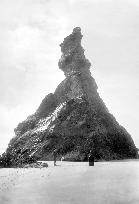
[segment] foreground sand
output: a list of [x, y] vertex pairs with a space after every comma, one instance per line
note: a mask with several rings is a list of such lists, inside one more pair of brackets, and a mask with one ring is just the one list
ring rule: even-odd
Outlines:
[[58, 166], [54, 167], [52, 162], [48, 162], [49, 166], [48, 168], [38, 169], [0, 169], [0, 204], [101, 204], [123, 204], [121, 203], [130, 204], [139, 203], [139, 161], [126, 161], [124, 162], [103, 162], [95, 163], [95, 167], [89, 167], [87, 163], [83, 163], [63, 162], [62, 165], [58, 161]]

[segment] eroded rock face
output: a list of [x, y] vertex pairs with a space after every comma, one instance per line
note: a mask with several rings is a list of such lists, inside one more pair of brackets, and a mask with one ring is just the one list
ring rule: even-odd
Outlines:
[[62, 44], [60, 45], [62, 53], [61, 59], [60, 59], [58, 64], [60, 69], [64, 72], [66, 79], [59, 84], [54, 93], [46, 96], [37, 110], [33, 115], [29, 116], [26, 120], [19, 124], [15, 130], [15, 137], [10, 142], [6, 152], [11, 157], [12, 163], [19, 165], [19, 163], [26, 163], [27, 158], [34, 157], [38, 159], [52, 159], [52, 152], [55, 147], [58, 151], [58, 155], [65, 155], [65, 159], [70, 160], [87, 160], [88, 152], [92, 149], [94, 153], [95, 159], [102, 159], [106, 160], [128, 158], [135, 158], [137, 154], [137, 150], [131, 137], [124, 128], [120, 126], [114, 117], [109, 112], [107, 108], [97, 92], [97, 85], [93, 77], [91, 76], [90, 69], [91, 64], [84, 54], [84, 50], [81, 45], [82, 34], [81, 33], [81, 29], [77, 27], [73, 31], [69, 36], [65, 38]]

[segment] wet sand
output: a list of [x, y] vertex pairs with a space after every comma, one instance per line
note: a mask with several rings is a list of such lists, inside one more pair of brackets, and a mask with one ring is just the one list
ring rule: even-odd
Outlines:
[[124, 204], [139, 204], [139, 161], [133, 160], [134, 161], [116, 162], [97, 162], [94, 167], [89, 167], [87, 163], [63, 162], [61, 166], [61, 162], [57, 162], [58, 166], [54, 167], [52, 162], [48, 162], [49, 167], [47, 168], [37, 169], [33, 168], [27, 169], [0, 169], [0, 204]]

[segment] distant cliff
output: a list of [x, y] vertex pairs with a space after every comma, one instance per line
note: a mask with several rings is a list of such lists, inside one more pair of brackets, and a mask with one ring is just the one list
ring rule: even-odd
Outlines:
[[57, 149], [59, 157], [61, 155], [65, 155], [65, 159], [83, 161], [87, 160], [87, 156], [90, 149], [93, 151], [96, 160], [109, 160], [113, 159], [136, 158], [137, 150], [131, 137], [125, 129], [121, 126], [118, 123], [112, 114], [110, 114], [107, 108], [97, 92], [97, 85], [93, 77], [91, 76], [90, 69], [91, 64], [84, 54], [84, 50], [81, 45], [82, 34], [81, 33], [81, 29], [76, 27], [70, 35], [65, 38], [62, 44], [60, 44], [62, 55], [58, 64], [60, 69], [64, 72], [65, 78], [56, 89], [54, 93], [51, 93], [45, 97], [36, 112], [21, 123], [20, 122], [15, 130], [15, 137], [11, 139], [5, 155], [9, 155], [12, 164], [18, 165], [28, 160], [27, 158], [35, 157], [37, 159], [52, 159], [52, 153], [55, 148]]

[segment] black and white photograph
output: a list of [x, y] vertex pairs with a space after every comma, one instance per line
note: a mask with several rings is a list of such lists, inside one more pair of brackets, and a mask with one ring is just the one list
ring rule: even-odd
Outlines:
[[0, 204], [139, 204], [139, 107], [139, 0], [0, 0]]

